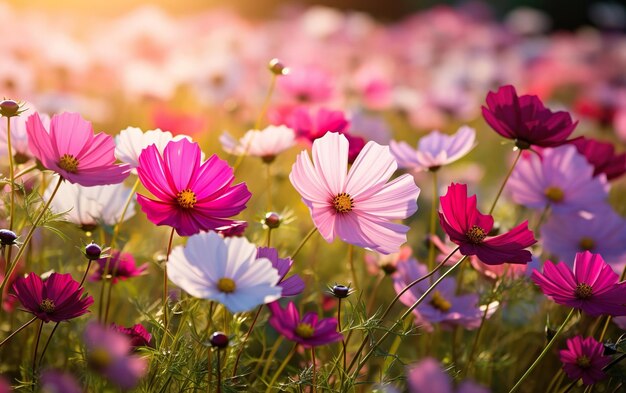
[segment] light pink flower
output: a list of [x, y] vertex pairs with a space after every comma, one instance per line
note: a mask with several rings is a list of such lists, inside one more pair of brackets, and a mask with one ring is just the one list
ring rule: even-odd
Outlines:
[[348, 172], [348, 141], [345, 136], [330, 132], [314, 141], [312, 150], [313, 164], [305, 150], [299, 155], [290, 175], [290, 180], [311, 212], [312, 218], [321, 235], [330, 243], [337, 237], [348, 243], [369, 248], [384, 254], [397, 252], [406, 239], [407, 226], [392, 222], [392, 220], [404, 219], [417, 211], [416, 200], [420, 192], [411, 175], [403, 175], [388, 183], [387, 182], [398, 167], [387, 146], [381, 146], [374, 142], [368, 142]]
[[295, 145], [295, 134], [293, 130], [283, 125], [279, 126], [271, 125], [262, 130], [249, 130], [240, 140], [235, 140], [228, 132], [224, 132], [220, 138], [220, 142], [224, 150], [230, 154], [239, 155], [248, 155], [262, 158], [265, 161], [271, 162], [277, 155]]

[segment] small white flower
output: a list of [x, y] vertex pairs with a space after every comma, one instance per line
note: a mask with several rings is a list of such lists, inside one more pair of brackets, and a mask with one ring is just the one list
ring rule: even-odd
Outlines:
[[130, 165], [133, 169], [133, 173], [136, 173], [135, 168], [139, 166], [138, 162], [138, 158], [142, 150], [151, 145], [155, 144], [159, 152], [162, 154], [165, 147], [170, 140], [178, 140], [185, 138], [191, 141], [191, 137], [184, 135], [173, 136], [171, 132], [157, 129], [144, 132], [140, 129], [136, 127], [128, 127], [120, 132], [115, 138], [116, 145], [115, 154], [116, 158], [125, 163]]
[[257, 248], [246, 239], [235, 237], [224, 239], [213, 232], [199, 234], [189, 237], [186, 246], [178, 246], [172, 250], [168, 264], [168, 276], [171, 281], [194, 297], [213, 300], [222, 304], [233, 313], [248, 311], [259, 305], [269, 303], [280, 298], [282, 289], [277, 284], [280, 279], [278, 272], [267, 258], [256, 259]]
[[271, 125], [262, 130], [250, 130], [238, 141], [231, 136], [228, 132], [224, 132], [220, 137], [220, 141], [224, 150], [230, 154], [239, 155], [248, 155], [271, 160], [277, 155], [295, 145], [295, 134], [293, 130], [283, 125], [279, 126]]

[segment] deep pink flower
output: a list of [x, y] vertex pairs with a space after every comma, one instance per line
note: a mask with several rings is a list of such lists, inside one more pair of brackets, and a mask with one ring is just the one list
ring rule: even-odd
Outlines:
[[535, 270], [531, 277], [545, 295], [549, 297], [556, 303], [579, 309], [593, 316], [605, 315], [618, 316], [626, 315], [626, 283], [620, 283], [618, 276], [599, 254], [592, 254], [588, 251], [576, 254], [573, 269], [563, 262], [555, 264], [547, 260], [543, 267], [543, 274]]
[[578, 122], [573, 122], [569, 113], [561, 111], [553, 112], [546, 108], [538, 97], [533, 95], [526, 95], [518, 96], [513, 85], [501, 86], [496, 93], [489, 92], [486, 99], [487, 107], [482, 106], [482, 113], [485, 120], [495, 131], [506, 138], [514, 139], [519, 148], [528, 148], [531, 144], [544, 147], [557, 146], [565, 142], [576, 126]]
[[27, 311], [33, 314], [44, 322], [59, 322], [71, 319], [89, 313], [88, 309], [94, 301], [92, 296], [83, 296], [83, 289], [78, 282], [72, 279], [71, 274], [63, 274], [53, 273], [44, 281], [37, 274], [31, 273], [25, 278], [21, 277], [17, 279], [13, 285], [14, 294], [20, 301]]
[[448, 188], [447, 194], [440, 198], [441, 209], [439, 213], [441, 226], [453, 242], [460, 246], [460, 253], [464, 255], [475, 255], [483, 262], [487, 264], [518, 263], [526, 263], [531, 261], [532, 255], [526, 248], [536, 243], [533, 233], [529, 230], [527, 220], [510, 231], [494, 237], [488, 237], [488, 233], [492, 230], [494, 221], [492, 215], [484, 215], [479, 212], [476, 205], [476, 196], [467, 197], [467, 185], [452, 183]]
[[228, 219], [244, 210], [251, 195], [244, 182], [231, 187], [234, 177], [232, 168], [224, 161], [213, 155], [201, 164], [201, 150], [197, 143], [190, 142], [186, 139], [169, 142], [161, 155], [154, 144], [143, 150], [139, 157], [138, 176], [145, 188], [158, 199], [150, 199], [140, 194], [136, 195], [138, 202], [150, 221], [157, 225], [166, 225], [174, 227], [180, 236], [190, 236], [201, 231], [206, 231], [232, 225], [235, 221]]
[[391, 220], [403, 219], [413, 214], [417, 209], [416, 200], [420, 192], [411, 175], [406, 174], [386, 183], [398, 167], [387, 146], [382, 146], [370, 141], [359, 155], [348, 172], [348, 140], [342, 135], [330, 132], [321, 138], [315, 141], [312, 148], [313, 164], [305, 150], [299, 155], [290, 175], [291, 182], [302, 197], [303, 201], [311, 211], [312, 218], [322, 237], [330, 243], [337, 237], [348, 243], [373, 249], [384, 254], [397, 252], [406, 239], [407, 226], [395, 223]]
[[[123, 252], [116, 250], [111, 253], [110, 260], [108, 266], [108, 274], [112, 276], [112, 283], [115, 284], [120, 280], [124, 280], [145, 274], [148, 267], [147, 262], [137, 268], [135, 260], [131, 253]], [[105, 257], [97, 260], [98, 268], [94, 274], [90, 276], [90, 281], [98, 281], [102, 280], [109, 257]]]
[[265, 258], [269, 259], [272, 265], [277, 271], [280, 278], [278, 285], [282, 288], [281, 297], [290, 296], [295, 296], [299, 294], [304, 290], [305, 286], [304, 282], [298, 274], [294, 274], [287, 278], [285, 278], [292, 266], [293, 262], [292, 258], [279, 258], [278, 252], [275, 248], [259, 247], [257, 250], [256, 258]]
[[301, 103], [318, 103], [326, 101], [332, 97], [334, 90], [334, 83], [329, 73], [320, 68], [312, 66], [304, 67], [291, 67], [288, 74], [278, 79], [278, 89], [292, 100]]
[[315, 347], [343, 340], [343, 335], [337, 331], [338, 322], [336, 318], [327, 318], [319, 320], [317, 314], [313, 312], [306, 313], [301, 320], [298, 310], [293, 302], [289, 302], [286, 308], [283, 310], [278, 302], [274, 302], [267, 305], [272, 315], [269, 320], [270, 325], [286, 338], [299, 344], [306, 348]]
[[101, 133], [94, 135], [91, 123], [85, 120], [78, 113], [63, 113], [52, 117], [49, 131], [45, 129], [39, 115], [35, 113], [28, 118], [26, 124], [29, 142], [29, 147], [33, 155], [48, 169], [52, 170], [71, 183], [77, 183], [83, 186], [91, 186], [121, 183], [130, 173], [130, 168], [127, 164], [119, 165], [115, 164], [115, 143], [113, 138], [107, 134]]
[[136, 349], [136, 348], [144, 346], [151, 347], [151, 342], [152, 336], [146, 329], [142, 324], [136, 324], [129, 328], [114, 324], [110, 325], [114, 330], [127, 336], [130, 340], [131, 346]]
[[604, 350], [604, 346], [592, 337], [583, 338], [582, 336], [576, 336], [567, 340], [567, 349], [559, 351], [559, 355], [560, 359], [563, 364], [563, 369], [570, 379], [577, 380], [581, 378], [585, 385], [591, 385], [607, 377], [602, 369], [610, 363], [611, 358], [603, 354]]
[[156, 105], [152, 111], [152, 120], [153, 128], [155, 128], [170, 132], [175, 135], [185, 134], [190, 135], [198, 134], [208, 129], [208, 122], [206, 118], [197, 114], [179, 111], [164, 105]]
[[594, 176], [604, 173], [609, 181], [622, 176], [626, 171], [626, 153], [616, 154], [614, 144], [607, 142], [603, 142], [596, 140], [582, 137], [576, 139], [571, 142], [577, 149], [580, 154], [584, 155], [587, 160], [594, 168]]
[[223, 237], [225, 238], [232, 237], [240, 237], [244, 235], [244, 233], [248, 226], [248, 223], [245, 221], [233, 221], [233, 223], [229, 225], [221, 227], [216, 228], [215, 231]]
[[462, 382], [455, 390], [451, 376], [446, 373], [439, 363], [439, 362], [432, 358], [426, 358], [411, 366], [407, 370], [407, 381], [409, 393], [488, 393], [489, 390], [469, 380]]

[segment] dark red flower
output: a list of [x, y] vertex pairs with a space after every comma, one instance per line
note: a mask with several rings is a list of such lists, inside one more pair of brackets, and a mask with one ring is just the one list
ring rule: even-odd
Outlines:
[[582, 137], [574, 140], [571, 143], [576, 146], [579, 153], [585, 156], [588, 162], [594, 166], [594, 176], [604, 173], [609, 181], [610, 180], [617, 178], [626, 173], [626, 153], [616, 154], [614, 145], [610, 143]]
[[151, 347], [151, 342], [152, 336], [142, 324], [136, 324], [129, 328], [118, 325], [113, 323], [111, 327], [118, 332], [123, 334], [130, 338], [131, 345], [134, 349], [142, 346], [146, 346]]

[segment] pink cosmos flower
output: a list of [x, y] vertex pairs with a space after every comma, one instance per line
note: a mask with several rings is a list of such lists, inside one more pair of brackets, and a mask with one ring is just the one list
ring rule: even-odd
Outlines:
[[240, 139], [236, 140], [227, 132], [223, 133], [220, 139], [223, 149], [230, 154], [239, 155], [248, 155], [262, 158], [264, 162], [272, 162], [277, 155], [295, 145], [295, 135], [293, 130], [285, 126], [275, 126], [271, 125], [262, 130], [250, 130]]
[[295, 296], [301, 293], [305, 289], [305, 284], [301, 277], [297, 274], [294, 274], [287, 278], [285, 278], [293, 264], [293, 260], [290, 258], [279, 258], [278, 252], [275, 248], [263, 247], [259, 247], [257, 250], [256, 259], [264, 258], [269, 259], [273, 268], [277, 270], [280, 279], [277, 285], [282, 288], [281, 297], [290, 296]]
[[432, 358], [426, 358], [406, 369], [408, 374], [407, 379], [409, 393], [488, 393], [489, 390], [470, 381], [465, 381], [460, 384], [457, 389], [454, 389], [451, 377], [444, 371], [439, 362]]
[[294, 341], [306, 348], [315, 347], [343, 340], [343, 335], [337, 331], [338, 322], [336, 318], [332, 318], [318, 319], [317, 313], [311, 312], [306, 314], [301, 318], [296, 306], [293, 302], [289, 302], [284, 310], [277, 301], [267, 305], [272, 315], [271, 316], [268, 323], [279, 333], [289, 340]]
[[133, 173], [137, 173], [135, 167], [139, 166], [138, 157], [144, 149], [154, 143], [161, 154], [168, 142], [172, 140], [178, 140], [184, 138], [191, 140], [190, 136], [182, 135], [173, 136], [171, 132], [159, 129], [151, 130], [144, 132], [139, 128], [135, 127], [127, 127], [118, 134], [115, 138], [116, 145], [115, 154], [118, 159], [133, 168]]
[[547, 148], [542, 150], [542, 158], [534, 154], [519, 162], [515, 168], [507, 184], [507, 188], [514, 202], [531, 208], [544, 209], [549, 203], [553, 212], [560, 213], [582, 210], [606, 201], [608, 191], [608, 186], [604, 176], [593, 177], [594, 167], [579, 153], [574, 146], [568, 145], [555, 148]]
[[229, 225], [216, 228], [215, 231], [223, 237], [225, 238], [232, 237], [240, 237], [244, 235], [244, 233], [248, 226], [248, 223], [245, 221], [233, 221], [233, 223]]
[[[26, 125], [27, 118], [36, 112], [30, 103], [25, 103], [21, 106], [25, 109], [19, 116], [15, 116], [10, 118], [12, 152], [15, 162], [20, 163], [24, 163], [32, 158], [32, 153], [29, 148], [28, 135]], [[6, 157], [8, 152], [7, 124], [4, 120], [0, 122], [0, 157]], [[44, 114], [40, 114], [42, 122], [45, 128], [49, 130], [50, 122], [50, 118]]]
[[464, 255], [475, 255], [483, 262], [487, 264], [516, 263], [528, 263], [531, 259], [531, 253], [526, 248], [536, 243], [533, 233], [529, 230], [527, 220], [510, 231], [497, 236], [488, 237], [488, 233], [492, 230], [494, 221], [492, 215], [484, 215], [479, 212], [476, 206], [476, 196], [467, 197], [467, 185], [452, 183], [448, 188], [447, 194], [440, 198], [441, 209], [439, 213], [441, 226], [453, 242], [460, 246], [460, 253]]
[[299, 155], [290, 175], [291, 182], [302, 197], [304, 203], [309, 207], [314, 222], [324, 240], [331, 242], [337, 237], [348, 243], [373, 249], [384, 254], [397, 252], [406, 239], [407, 226], [396, 224], [392, 220], [403, 219], [413, 214], [417, 209], [416, 200], [420, 192], [411, 175], [405, 174], [387, 183], [398, 166], [388, 148], [369, 141], [348, 172], [348, 140], [342, 135], [330, 132], [315, 141], [312, 148], [313, 164], [305, 150]]
[[[114, 284], [121, 280], [124, 281], [130, 278], [146, 274], [146, 272], [149, 264], [145, 263], [137, 268], [135, 260], [131, 253], [123, 252], [114, 249], [111, 254], [110, 260], [108, 264], [108, 274], [113, 276], [112, 277], [111, 283]], [[109, 257], [97, 259], [98, 268], [94, 274], [90, 276], [89, 281], [98, 281], [102, 280]]]
[[94, 135], [91, 123], [86, 121], [77, 113], [63, 113], [52, 117], [50, 124], [49, 131], [45, 128], [39, 115], [35, 113], [27, 119], [26, 124], [31, 152], [46, 168], [52, 170], [71, 183], [77, 183], [83, 186], [91, 186], [121, 183], [130, 173], [129, 165], [115, 165], [115, 143], [112, 137], [103, 133]]
[[391, 141], [390, 145], [391, 151], [398, 163], [399, 167], [417, 171], [435, 170], [443, 166], [458, 160], [464, 156], [475, 147], [475, 130], [467, 126], [463, 126], [458, 130], [456, 134], [450, 135], [443, 134], [438, 131], [434, 131], [419, 140], [416, 151], [406, 143], [402, 142]]
[[604, 350], [604, 346], [592, 337], [583, 338], [579, 335], [567, 340], [567, 349], [559, 351], [559, 355], [560, 359], [563, 364], [563, 369], [570, 379], [577, 380], [582, 378], [583, 384], [587, 385], [591, 385], [605, 378], [606, 374], [602, 369], [611, 362], [611, 358], [603, 354]]
[[157, 105], [152, 112], [152, 122], [154, 127], [166, 131], [168, 131], [175, 135], [184, 134], [194, 135], [204, 131], [208, 128], [208, 122], [205, 117], [191, 113], [183, 112], [170, 108], [165, 105]]
[[626, 305], [623, 300], [626, 296], [626, 283], [619, 282], [619, 277], [603, 259], [601, 255], [587, 252], [577, 253], [574, 262], [573, 269], [563, 262], [554, 264], [547, 260], [543, 267], [543, 274], [535, 270], [530, 278], [538, 285], [543, 293], [559, 304], [565, 305], [579, 309], [593, 316], [605, 315], [618, 316], [626, 315]]
[[312, 66], [306, 67], [290, 67], [289, 74], [278, 79], [277, 85], [280, 91], [291, 100], [300, 103], [319, 103], [324, 102], [330, 99], [334, 92], [334, 84], [330, 75], [324, 70], [320, 68]]
[[152, 347], [151, 342], [152, 336], [146, 329], [143, 325], [138, 323], [129, 328], [114, 324], [111, 325], [112, 329], [127, 336], [130, 340], [130, 343], [133, 349], [136, 349], [143, 346]]
[[[47, 370], [40, 376], [41, 391], [53, 393], [55, 392], [72, 393], [83, 393], [83, 390], [75, 377], [71, 374], [53, 370]], [[0, 387], [0, 393], [3, 391]]]
[[64, 274], [52, 273], [45, 281], [39, 276], [31, 272], [26, 278], [21, 277], [17, 279], [13, 285], [13, 290], [15, 295], [26, 309], [28, 311], [44, 322], [59, 322], [75, 318], [89, 312], [88, 308], [92, 305], [94, 301], [92, 296], [83, 296], [84, 290], [78, 282], [72, 279], [71, 274]]
[[244, 182], [231, 187], [234, 177], [233, 171], [226, 162], [214, 155], [201, 164], [201, 151], [199, 145], [183, 139], [169, 142], [161, 155], [154, 144], [144, 149], [139, 157], [138, 175], [141, 182], [157, 199], [150, 199], [138, 193], [137, 198], [138, 202], [150, 221], [157, 225], [166, 225], [174, 227], [180, 236], [189, 236], [197, 233], [231, 225], [235, 222], [229, 218], [243, 211], [251, 195]]
[[372, 275], [378, 275], [381, 271], [388, 275], [393, 275], [397, 270], [397, 266], [399, 262], [404, 261], [412, 257], [412, 249], [406, 245], [400, 248], [399, 252], [386, 255], [372, 252], [368, 252], [364, 256], [368, 272]]
[[607, 142], [603, 142], [596, 140], [582, 137], [576, 139], [571, 142], [577, 149], [580, 154], [584, 155], [587, 160], [594, 168], [593, 177], [603, 173], [606, 175], [607, 180], [613, 180], [623, 175], [626, 171], [626, 153], [616, 154], [614, 144]]
[[546, 108], [538, 97], [533, 95], [518, 96], [513, 85], [501, 86], [496, 93], [489, 92], [486, 99], [487, 107], [482, 107], [482, 113], [485, 120], [497, 133], [507, 138], [515, 140], [518, 148], [527, 148], [533, 145], [545, 147], [557, 146], [565, 142], [576, 126], [578, 122], [573, 122], [568, 112], [553, 112]]

